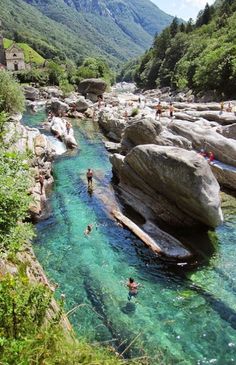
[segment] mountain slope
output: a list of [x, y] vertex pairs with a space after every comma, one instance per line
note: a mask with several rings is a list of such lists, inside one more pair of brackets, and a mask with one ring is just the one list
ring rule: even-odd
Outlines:
[[77, 60], [83, 56], [104, 55], [111, 64], [115, 64], [141, 54], [144, 50], [150, 46], [154, 34], [160, 31], [172, 21], [172, 17], [163, 12], [148, 0], [26, 0], [1, 0], [1, 11], [0, 15], [5, 31], [4, 35], [12, 38], [16, 32], [21, 41], [26, 41], [45, 57], [51, 57], [58, 55], [61, 59], [66, 57]]
[[236, 0], [223, 0], [215, 2], [212, 6], [206, 5], [204, 9], [199, 14], [195, 25], [190, 22], [177, 26], [174, 22], [159, 35], [155, 37], [152, 47], [139, 61], [128, 66], [122, 73], [122, 77], [127, 76], [134, 77], [139, 86], [150, 88], [170, 86], [176, 89], [182, 90], [191, 88], [197, 94], [201, 95], [206, 93], [212, 97], [219, 98], [236, 98], [236, 46], [235, 42], [236, 36]]

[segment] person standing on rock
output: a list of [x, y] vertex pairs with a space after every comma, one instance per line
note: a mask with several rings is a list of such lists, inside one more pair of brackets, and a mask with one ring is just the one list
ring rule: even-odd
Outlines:
[[92, 188], [93, 178], [93, 173], [92, 169], [89, 168], [86, 175], [87, 175], [88, 188]]
[[173, 119], [174, 107], [172, 103], [170, 103], [169, 108], [169, 114], [172, 121]]
[[220, 114], [222, 114], [224, 110], [224, 104], [223, 100], [220, 104]]
[[40, 190], [40, 194], [43, 195], [44, 182], [45, 178], [41, 172], [39, 176]]
[[66, 121], [66, 128], [68, 136], [70, 132], [70, 130], [72, 127], [71, 123], [68, 121]]
[[156, 119], [158, 115], [158, 119], [160, 122], [160, 118], [162, 114], [162, 106], [160, 102], [160, 100], [158, 104], [156, 107], [156, 113], [155, 117]]

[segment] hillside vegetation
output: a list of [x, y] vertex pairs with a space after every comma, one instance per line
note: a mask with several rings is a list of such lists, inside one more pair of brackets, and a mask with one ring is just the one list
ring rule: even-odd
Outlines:
[[153, 46], [145, 53], [141, 59], [126, 66], [122, 72], [121, 78], [126, 79], [134, 79], [140, 87], [149, 88], [162, 87], [169, 86], [175, 89], [184, 90], [191, 88], [197, 93], [204, 94], [209, 92], [216, 97], [236, 97], [236, 86], [235, 82], [236, 74], [236, 0], [225, 0], [216, 3], [212, 6], [206, 5], [205, 9], [199, 13], [198, 17], [194, 25], [191, 18], [187, 24], [179, 24], [175, 18], [171, 25], [154, 38]]
[[[16, 43], [23, 51], [24, 52], [25, 62], [28, 63], [34, 63], [37, 65], [42, 65], [45, 61], [45, 59], [27, 44], [25, 43]], [[13, 43], [14, 42], [13, 40], [5, 39], [4, 40], [4, 46], [5, 48], [9, 48]]]
[[77, 62], [86, 57], [103, 56], [107, 58], [109, 64], [115, 65], [130, 58], [141, 54], [151, 44], [154, 34], [169, 25], [173, 18], [163, 12], [148, 0], [86, 0], [82, 1], [72, 0], [2, 0], [0, 17], [6, 37], [21, 43], [27, 43], [35, 49], [45, 58], [58, 57], [64, 61], [67, 57]]

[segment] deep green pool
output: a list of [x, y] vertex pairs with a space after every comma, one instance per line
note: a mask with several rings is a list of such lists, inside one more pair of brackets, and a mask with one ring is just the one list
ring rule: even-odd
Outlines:
[[[50, 279], [59, 284], [58, 295], [66, 293], [66, 306], [68, 310], [80, 305], [70, 318], [79, 336], [85, 336], [92, 342], [97, 341], [118, 346], [121, 353], [136, 337], [136, 340], [125, 355], [135, 357], [146, 354], [150, 357], [152, 364], [216, 364], [221, 365], [236, 364], [236, 267], [235, 263], [236, 253], [236, 206], [234, 197], [225, 202], [226, 223], [217, 230], [218, 243], [215, 244], [215, 251], [201, 262], [198, 267], [191, 271], [181, 266], [174, 268], [155, 258], [142, 243], [128, 231], [117, 226], [107, 213], [105, 204], [113, 192], [110, 183], [112, 176], [111, 167], [98, 130], [90, 121], [74, 123], [75, 134], [80, 147], [79, 151], [69, 153], [57, 159], [54, 165], [55, 182], [53, 192], [49, 198], [52, 210], [50, 218], [37, 225], [37, 237], [34, 248], [37, 256]], [[143, 285], [136, 300], [129, 303], [127, 299], [127, 289], [123, 284], [130, 275]], [[96, 174], [95, 189], [92, 196], [88, 194], [85, 179], [86, 169], [92, 167]], [[44, 116], [42, 112], [34, 115], [24, 115], [25, 123], [37, 126]], [[88, 238], [83, 233], [88, 223], [97, 224]]]

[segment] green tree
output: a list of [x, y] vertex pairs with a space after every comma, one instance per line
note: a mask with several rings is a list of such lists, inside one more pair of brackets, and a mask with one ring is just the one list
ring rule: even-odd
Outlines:
[[171, 37], [176, 37], [174, 36], [178, 33], [179, 27], [177, 16], [176, 18], [175, 16], [170, 26], [170, 29], [169, 27]]
[[52, 85], [59, 85], [59, 84], [61, 80], [66, 78], [65, 71], [63, 67], [61, 65], [54, 61], [50, 61], [47, 66], [49, 79], [49, 83]]
[[107, 64], [103, 59], [89, 57], [91, 58], [86, 58], [83, 63], [78, 69], [77, 76], [77, 82], [79, 82], [84, 79], [89, 78], [101, 78], [105, 80], [108, 84], [108, 85], [113, 84], [115, 80], [115, 76], [113, 72], [112, 72]]
[[1, 71], [0, 74], [0, 112], [4, 111], [8, 113], [16, 113], [23, 112], [25, 107], [25, 101], [23, 93], [20, 86], [14, 78], [9, 72], [5, 71]]

